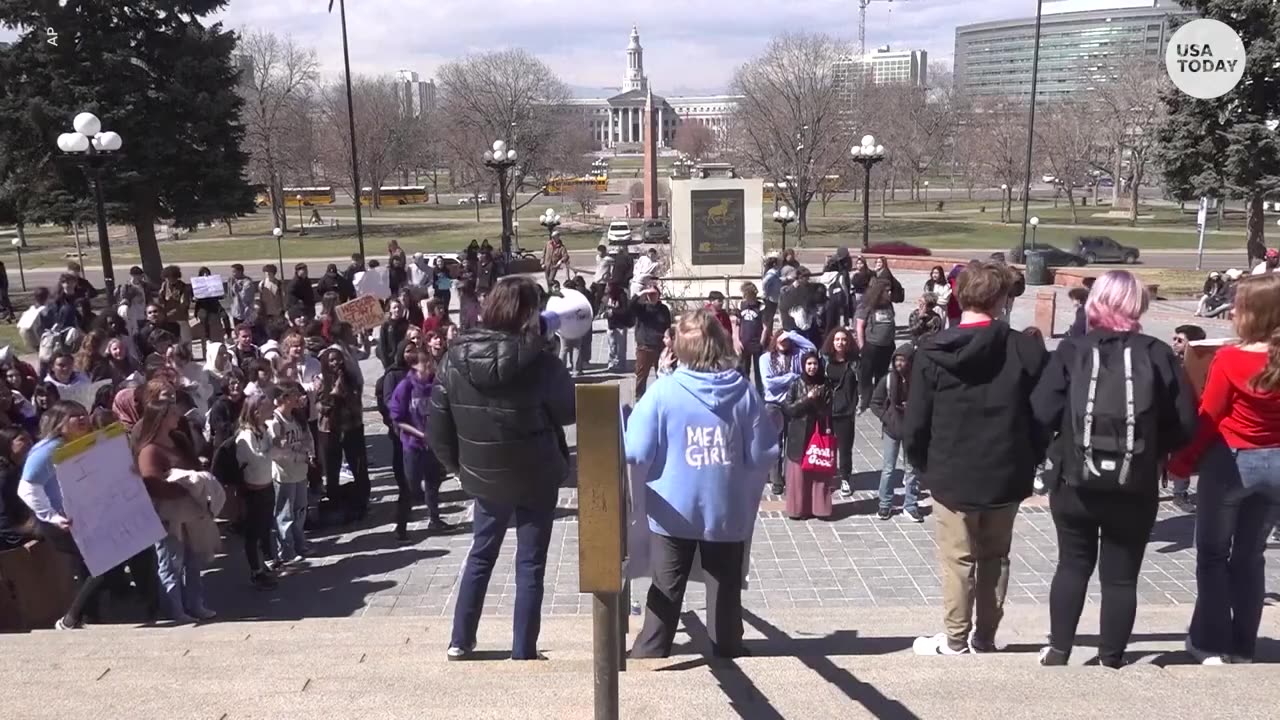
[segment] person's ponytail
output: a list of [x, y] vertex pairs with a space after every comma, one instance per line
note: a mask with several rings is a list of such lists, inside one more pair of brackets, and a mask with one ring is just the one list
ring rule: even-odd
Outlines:
[[1280, 328], [1276, 328], [1272, 333], [1268, 342], [1267, 361], [1266, 365], [1250, 382], [1251, 389], [1260, 392], [1280, 392]]

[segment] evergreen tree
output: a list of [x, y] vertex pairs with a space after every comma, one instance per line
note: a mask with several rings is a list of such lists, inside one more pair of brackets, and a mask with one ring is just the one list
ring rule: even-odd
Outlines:
[[[67, 196], [91, 197], [91, 188], [79, 166], [61, 161], [55, 141], [60, 133], [71, 131], [71, 120], [77, 112], [91, 111], [124, 139], [123, 149], [102, 174], [113, 220], [135, 224], [144, 269], [157, 278], [162, 264], [153, 226], [159, 218], [187, 228], [251, 211], [254, 194], [245, 179], [246, 154], [242, 151], [241, 98], [237, 93], [238, 71], [232, 59], [237, 37], [217, 24], [206, 27], [200, 20], [228, 3], [224, 0], [73, 0], [62, 7], [48, 0], [0, 0], [0, 24], [16, 28], [23, 34], [8, 51], [0, 51], [0, 144], [9, 155], [0, 165], [0, 182], [16, 179], [6, 200], [24, 221], [65, 221], [75, 206]], [[47, 42], [50, 27], [57, 33], [57, 45]]]
[[1246, 201], [1247, 213], [1246, 247], [1251, 265], [1265, 253], [1263, 202], [1268, 194], [1280, 190], [1280, 142], [1274, 124], [1280, 116], [1280, 76], [1275, 70], [1280, 64], [1280, 7], [1270, 0], [1181, 0], [1182, 5], [1199, 12], [1202, 17], [1218, 20], [1232, 27], [1242, 38], [1247, 58], [1243, 78], [1233, 91], [1213, 100], [1198, 100], [1171, 88], [1164, 97], [1169, 117], [1159, 132], [1160, 148], [1159, 157], [1167, 187], [1179, 199], [1188, 200], [1198, 196], [1241, 198]]

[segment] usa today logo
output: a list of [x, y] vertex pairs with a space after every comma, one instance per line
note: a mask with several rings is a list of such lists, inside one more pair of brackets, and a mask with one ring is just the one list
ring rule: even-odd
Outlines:
[[1243, 76], [1246, 59], [1244, 45], [1239, 35], [1229, 26], [1217, 20], [1197, 19], [1182, 26], [1173, 35], [1167, 47], [1165, 61], [1167, 71], [1172, 81], [1182, 92], [1199, 99], [1214, 99], [1233, 90]]

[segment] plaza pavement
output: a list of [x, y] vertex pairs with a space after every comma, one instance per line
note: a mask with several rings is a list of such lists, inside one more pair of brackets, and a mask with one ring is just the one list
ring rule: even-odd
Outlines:
[[[277, 592], [264, 593], [250, 589], [238, 539], [228, 539], [224, 555], [207, 574], [210, 602], [225, 618], [288, 619], [312, 617], [451, 616], [458, 578], [470, 541], [469, 532], [426, 538], [421, 520], [413, 525], [415, 543], [397, 546], [391, 531], [396, 488], [389, 470], [389, 446], [381, 420], [373, 409], [372, 382], [382, 373], [375, 361], [366, 361], [366, 428], [374, 474], [374, 507], [367, 522], [339, 530], [322, 530], [313, 535], [311, 566], [284, 577]], [[882, 455], [879, 423], [868, 413], [859, 418], [854, 453], [854, 497], [838, 498], [832, 520], [794, 521], [784, 518], [782, 501], [766, 493], [756, 524], [745, 607], [760, 611], [805, 608], [938, 607], [941, 598], [932, 521], [917, 525], [899, 517], [887, 522], [875, 519], [876, 497]], [[1138, 588], [1141, 607], [1181, 607], [1188, 613], [1195, 598], [1193, 519], [1165, 503], [1161, 506]], [[1033, 498], [1024, 504], [1015, 527], [1009, 605], [1044, 606], [1056, 560], [1055, 533], [1045, 499]], [[553, 616], [590, 614], [590, 596], [578, 594], [577, 498], [572, 479], [561, 490], [546, 574], [545, 612]], [[490, 586], [486, 613], [508, 614], [514, 601], [514, 533], [510, 533]], [[1178, 303], [1157, 303], [1145, 322], [1147, 331], [1164, 339], [1190, 314]], [[446, 518], [467, 527], [470, 507], [454, 478], [442, 487]], [[598, 370], [585, 376], [581, 382], [618, 382], [624, 402], [633, 396], [632, 378], [602, 375]], [[1011, 324], [1022, 328], [1031, 317], [1031, 291], [1015, 304]], [[923, 273], [900, 273], [909, 302], [923, 285]], [[593, 351], [593, 364], [601, 366], [608, 353], [598, 322]], [[1057, 288], [1060, 297], [1058, 329], [1066, 329], [1072, 314], [1063, 289]], [[698, 609], [704, 601], [702, 585], [690, 584], [687, 605]], [[1230, 333], [1225, 322], [1205, 322], [1211, 337]], [[1273, 561], [1268, 572], [1268, 587], [1280, 587], [1280, 572]], [[921, 618], [921, 633], [936, 627], [935, 618]], [[898, 306], [899, 323], [904, 323], [910, 304]], [[1098, 601], [1096, 579], [1088, 595], [1091, 606]], [[576, 446], [576, 427], [566, 431], [571, 448]], [[633, 592], [638, 600], [645, 585], [640, 581]]]

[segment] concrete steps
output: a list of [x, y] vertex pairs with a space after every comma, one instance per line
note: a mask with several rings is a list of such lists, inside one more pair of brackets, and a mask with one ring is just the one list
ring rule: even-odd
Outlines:
[[[480, 629], [480, 657], [489, 659], [449, 663], [444, 656], [450, 629], [447, 620], [387, 618], [218, 623], [197, 627], [165, 628], [100, 627], [82, 631], [0, 636], [0, 687], [4, 687], [4, 717], [30, 720], [81, 718], [179, 719], [384, 718], [587, 718], [592, 716], [591, 619], [582, 617], [545, 618], [541, 640], [546, 662], [505, 661], [510, 639], [509, 621], [485, 617]], [[732, 662], [704, 658], [705, 636], [700, 619], [689, 619], [671, 659], [630, 661], [621, 681], [622, 717], [684, 718], [1011, 717], [1095, 718], [1104, 713], [1113, 717], [1272, 717], [1278, 699], [1275, 665], [1195, 667], [1180, 650], [1189, 608], [1141, 609], [1131, 651], [1137, 663], [1118, 672], [1083, 665], [1094, 654], [1089, 646], [1078, 647], [1070, 668], [1039, 668], [1035, 653], [1043, 643], [1047, 614], [1039, 607], [1010, 609], [999, 637], [1007, 652], [959, 658], [919, 658], [910, 653], [911, 639], [940, 625], [937, 608], [791, 611], [747, 618], [747, 644], [753, 656]], [[1280, 635], [1280, 610], [1267, 609], [1263, 636]], [[1092, 607], [1081, 623], [1082, 643], [1089, 643], [1098, 619]], [[1269, 641], [1262, 651], [1272, 659], [1280, 648]]]

